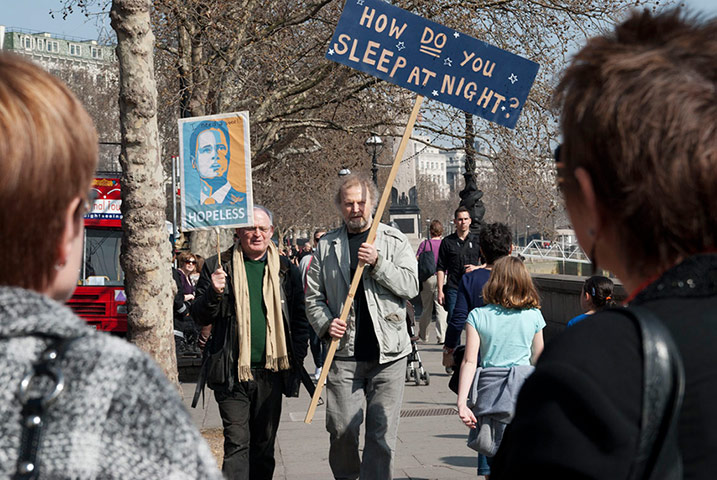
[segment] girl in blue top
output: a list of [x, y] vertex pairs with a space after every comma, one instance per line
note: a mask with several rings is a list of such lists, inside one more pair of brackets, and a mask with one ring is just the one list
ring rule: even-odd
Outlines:
[[569, 327], [575, 324], [602, 309], [614, 306], [613, 296], [614, 284], [608, 277], [594, 275], [586, 280], [581, 290], [580, 304], [585, 313], [579, 315], [571, 319], [567, 325]]
[[460, 374], [457, 405], [460, 418], [469, 428], [475, 428], [476, 420], [472, 410], [466, 406], [468, 394], [477, 366], [477, 357], [480, 350], [482, 367], [500, 367], [509, 368], [514, 366], [535, 364], [544, 346], [542, 330], [546, 325], [540, 310], [540, 300], [529, 273], [521, 260], [515, 257], [507, 256], [496, 261], [492, 270], [491, 275], [483, 290], [483, 295], [486, 306], [474, 309], [468, 316], [466, 324], [466, 347]]

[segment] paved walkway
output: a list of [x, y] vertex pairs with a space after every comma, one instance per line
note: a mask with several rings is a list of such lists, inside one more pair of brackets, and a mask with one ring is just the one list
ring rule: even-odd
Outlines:
[[[430, 376], [430, 386], [407, 383], [403, 400], [394, 469], [394, 480], [422, 479], [427, 480], [439, 479], [443, 480], [476, 478], [476, 453], [466, 447], [467, 431], [455, 412], [455, 394], [447, 388], [448, 377], [441, 364], [441, 347], [433, 343], [419, 345], [419, 353], [424, 366]], [[277, 467], [273, 478], [291, 480], [332, 479], [328, 459], [328, 434], [325, 429], [325, 407], [319, 406], [312, 423], [308, 425], [303, 422], [310, 399], [302, 386], [300, 397], [290, 399], [284, 398], [282, 416], [277, 439], [276, 451]], [[204, 409], [189, 409], [199, 429], [221, 428], [221, 421], [211, 391], [207, 390], [207, 403]], [[185, 402], [189, 408], [194, 388], [194, 383], [183, 383]], [[313, 374], [313, 363], [309, 352], [306, 361], [307, 370]]]

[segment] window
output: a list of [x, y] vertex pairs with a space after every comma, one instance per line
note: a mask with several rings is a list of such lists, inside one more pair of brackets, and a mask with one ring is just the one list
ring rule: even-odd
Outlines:
[[91, 57], [95, 59], [100, 59], [101, 57], [101, 51], [99, 48], [95, 47], [90, 47], [90, 49]]
[[81, 45], [71, 44], [69, 46], [70, 55], [75, 56], [81, 56]]
[[24, 49], [28, 50], [32, 49], [33, 45], [33, 38], [29, 36], [23, 36], [21, 40], [22, 45]]
[[46, 50], [49, 52], [58, 53], [59, 51], [59, 43], [56, 41], [49, 41], [49, 39], [46, 43]]
[[124, 278], [124, 274], [121, 268], [119, 260], [122, 232], [119, 231], [88, 227], [85, 231], [85, 235], [84, 256], [85, 260], [82, 267], [82, 278], [85, 279], [89, 276], [100, 276], [107, 277], [105, 285], [123, 285]]
[[37, 39], [35, 48], [40, 51], [45, 50], [45, 40], [43, 39]]

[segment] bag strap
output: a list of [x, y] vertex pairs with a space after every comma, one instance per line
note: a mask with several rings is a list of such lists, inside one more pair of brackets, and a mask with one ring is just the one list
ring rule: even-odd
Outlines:
[[192, 408], [196, 408], [200, 395], [202, 399], [202, 409], [205, 405], [205, 392], [206, 380], [208, 372], [210, 354], [209, 356], [208, 345], [205, 345], [203, 353], [203, 358], [202, 363], [198, 377], [191, 405]]
[[[22, 430], [20, 447], [14, 479], [19, 480], [33, 480], [41, 477], [37, 464], [38, 451], [46, 421], [45, 415], [49, 407], [54, 404], [65, 389], [65, 379], [62, 371], [59, 367], [59, 363], [71, 344], [80, 337], [60, 338], [52, 337], [49, 344], [34, 364], [31, 371], [21, 381], [18, 398], [22, 406], [21, 417]], [[48, 380], [42, 381], [43, 376]]]
[[641, 422], [637, 451], [632, 464], [629, 479], [682, 479], [682, 465], [677, 440], [677, 425], [685, 387], [684, 368], [680, 354], [669, 331], [658, 317], [644, 307], [631, 306], [620, 310], [637, 323], [642, 339], [643, 367], [643, 389]]

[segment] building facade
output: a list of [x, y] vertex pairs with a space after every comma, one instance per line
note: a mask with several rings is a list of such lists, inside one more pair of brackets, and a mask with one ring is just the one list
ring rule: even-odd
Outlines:
[[5, 50], [27, 57], [38, 64], [44, 69], [64, 81], [80, 100], [94, 121], [99, 135], [100, 149], [99, 170], [106, 172], [119, 172], [120, 168], [118, 160], [120, 136], [118, 96], [119, 89], [118, 78], [118, 65], [114, 45], [103, 45], [94, 40], [86, 40], [44, 32], [38, 32], [0, 25], [0, 50]]
[[46, 32], [35, 32], [28, 30], [14, 28], [10, 29], [0, 25], [0, 49], [11, 51], [31, 58], [44, 66], [64, 62], [76, 65], [83, 64], [88, 67], [92, 65], [97, 65], [102, 69], [109, 63], [114, 63], [116, 59], [114, 46], [100, 45], [96, 40], [85, 40], [53, 34]]

